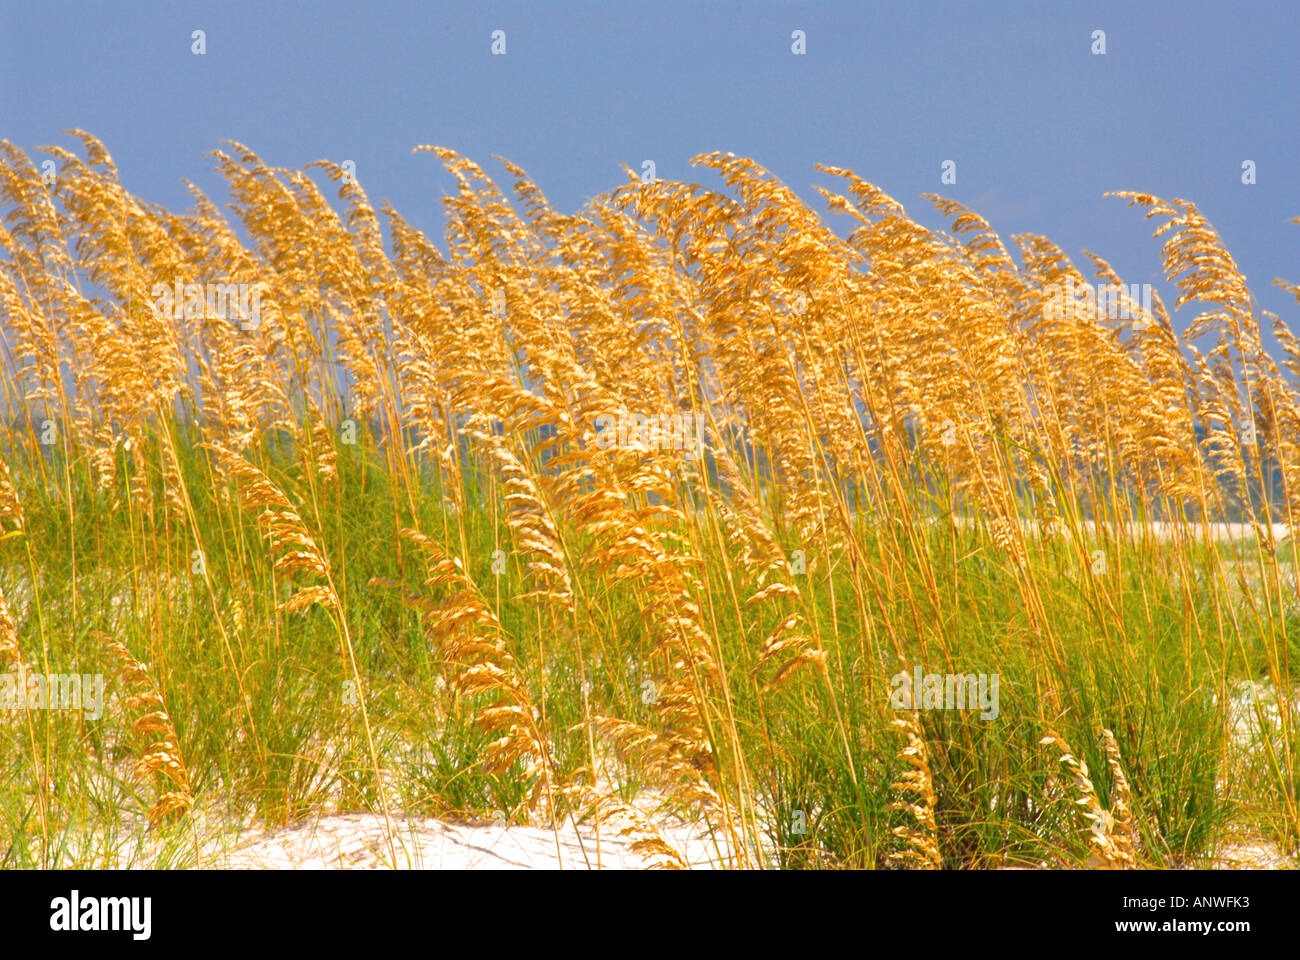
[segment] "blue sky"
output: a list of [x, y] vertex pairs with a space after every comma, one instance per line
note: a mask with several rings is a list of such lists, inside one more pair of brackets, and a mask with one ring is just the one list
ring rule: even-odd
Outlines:
[[[620, 167], [654, 159], [660, 178], [716, 182], [687, 161], [715, 148], [751, 156], [812, 202], [816, 161], [850, 168], [895, 196], [923, 223], [943, 226], [919, 193], [941, 192], [982, 213], [1006, 239], [1022, 230], [1048, 235], [1078, 260], [1083, 246], [1110, 260], [1127, 282], [1162, 281], [1151, 224], [1104, 191], [1134, 189], [1195, 201], [1223, 234], [1262, 304], [1300, 327], [1300, 306], [1271, 283], [1276, 276], [1300, 283], [1300, 208], [1300, 77], [1295, 3], [1003, 3], [549, 2], [148, 2], [0, 2], [0, 134], [30, 153], [41, 144], [73, 145], [59, 131], [80, 126], [105, 140], [130, 190], [172, 208], [188, 207], [183, 176], [220, 197], [208, 152], [228, 137], [245, 143], [274, 165], [299, 167], [315, 159], [352, 160], [371, 198], [387, 198], [413, 222], [441, 237], [440, 196], [451, 187], [434, 156], [410, 152], [424, 142], [456, 148], [497, 174], [493, 153], [523, 165], [556, 205], [567, 210], [625, 180]], [[507, 54], [491, 55], [492, 30], [506, 31]], [[1255, 161], [1257, 184], [1241, 184], [1241, 161]], [[1091, 54], [1092, 31], [1106, 31], [1106, 55]], [[956, 161], [957, 184], [939, 182], [944, 160]], [[206, 31], [206, 55], [190, 52], [194, 29]], [[806, 31], [806, 55], [790, 52], [795, 29]]]

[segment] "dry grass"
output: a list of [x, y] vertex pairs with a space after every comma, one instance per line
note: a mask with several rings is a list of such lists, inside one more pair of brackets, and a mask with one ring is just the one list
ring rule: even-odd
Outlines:
[[[721, 185], [630, 181], [572, 216], [555, 211], [522, 170], [506, 162], [514, 202], [472, 160], [429, 146], [456, 181], [443, 250], [327, 162], [312, 166], [339, 185], [337, 208], [307, 172], [272, 168], [239, 143], [214, 154], [238, 224], [195, 188], [192, 211], [172, 214], [129, 193], [100, 142], [77, 131], [85, 155], [49, 147], [60, 173], [48, 184], [20, 149], [0, 143], [0, 308], [7, 429], [0, 444], [0, 658], [50, 671], [102, 668], [101, 634], [133, 694], [103, 721], [157, 737], [138, 763], [160, 791], [146, 806], [154, 823], [181, 821], [202, 794], [249, 806], [274, 825], [330, 800], [384, 814], [391, 858], [398, 858], [390, 809], [490, 813], [560, 832], [594, 829], [667, 867], [688, 862], [633, 799], [648, 792], [720, 837], [734, 866], [817, 865], [977, 866], [1022, 859], [1123, 867], [1179, 862], [1208, 852], [1230, 821], [1290, 850], [1300, 836], [1293, 710], [1285, 708], [1249, 757], [1235, 751], [1226, 707], [1232, 682], [1263, 678], [1288, 706], [1300, 584], [1287, 537], [1300, 503], [1300, 348], [1281, 319], [1260, 315], [1225, 244], [1191, 202], [1119, 193], [1154, 221], [1177, 304], [1199, 311], [1181, 335], [1161, 299], [1120, 318], [1049, 309], [1053, 286], [1087, 277], [1046, 237], [1014, 236], [1018, 260], [978, 213], [930, 196], [952, 233], [927, 230], [890, 197], [848, 170], [825, 167], [821, 197], [850, 227], [839, 233], [753, 161], [718, 152], [695, 158]], [[0, 784], [12, 862], [59, 863], [58, 828], [88, 804], [82, 784], [106, 731], [82, 719], [25, 711], [0, 753], [12, 769], [61, 769], [32, 793]], [[889, 708], [888, 679], [904, 665], [1002, 676], [1001, 719]], [[226, 282], [258, 291], [257, 309], [214, 311], [199, 298], [167, 310], [158, 291]], [[1038, 741], [1057, 745], [1093, 829], [1081, 832]], [[402, 757], [412, 742], [437, 751], [436, 772]], [[1260, 343], [1267, 319], [1284, 347], [1282, 367]], [[1058, 731], [1089, 745], [1100, 784]], [[1120, 283], [1106, 261], [1088, 254], [1096, 283]], [[1231, 765], [1245, 772], [1239, 795], [1219, 783]], [[695, 456], [683, 424], [701, 424], [704, 456]], [[637, 416], [677, 432], [637, 434]], [[146, 802], [125, 792], [112, 812]], [[15, 615], [3, 590], [28, 598]]]

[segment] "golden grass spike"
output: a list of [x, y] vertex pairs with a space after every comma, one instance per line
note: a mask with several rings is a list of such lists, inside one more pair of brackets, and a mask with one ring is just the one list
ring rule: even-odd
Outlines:
[[942, 869], [943, 863], [938, 844], [938, 831], [935, 815], [937, 800], [934, 790], [928, 750], [918, 711], [914, 708], [904, 712], [903, 716], [891, 720], [891, 724], [903, 731], [907, 740], [898, 753], [907, 768], [891, 787], [901, 794], [912, 796], [914, 800], [903, 799], [889, 804], [886, 810], [906, 812], [915, 822], [915, 826], [899, 825], [892, 832], [905, 841], [906, 849], [890, 853], [890, 861], [899, 864], [915, 863], [921, 869]]
[[1136, 869], [1136, 831], [1131, 819], [1130, 800], [1128, 785], [1119, 767], [1118, 749], [1110, 732], [1103, 729], [1109, 767], [1113, 773], [1119, 772], [1116, 780], [1118, 816], [1102, 806], [1085, 760], [1074, 752], [1059, 733], [1050, 730], [1040, 741], [1043, 745], [1054, 745], [1062, 752], [1058, 760], [1070, 773], [1079, 796], [1075, 803], [1083, 808], [1083, 815], [1089, 826], [1089, 844], [1092, 852], [1087, 865], [1107, 869]]
[[[151, 707], [148, 711], [136, 719], [132, 726], [133, 732], [153, 742], [144, 751], [135, 768], [135, 778], [154, 785], [157, 791], [155, 802], [148, 812], [150, 824], [156, 824], [177, 813], [184, 813], [192, 807], [194, 800], [187, 769], [177, 744], [179, 739], [160, 692], [150, 675], [147, 666], [135, 658], [124, 644], [100, 633], [99, 638], [108, 652], [114, 656], [119, 665], [117, 673], [127, 689], [134, 692], [127, 702], [129, 708]], [[173, 789], [164, 789], [159, 785], [168, 781]]]
[[17, 622], [2, 590], [0, 590], [0, 672], [16, 668], [19, 673], [19, 688], [26, 690], [25, 671], [25, 664], [18, 641], [18, 627]]

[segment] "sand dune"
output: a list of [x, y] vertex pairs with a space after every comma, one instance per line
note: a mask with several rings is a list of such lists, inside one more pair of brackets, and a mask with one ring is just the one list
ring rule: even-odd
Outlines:
[[[446, 869], [642, 869], [647, 861], [629, 849], [628, 840], [604, 834], [597, 844], [594, 831], [585, 827], [578, 833], [569, 824], [557, 832], [537, 827], [496, 825], [476, 826], [451, 824], [431, 818], [395, 820], [394, 840], [398, 859], [394, 865], [385, 834], [385, 819], [377, 814], [357, 813], [323, 817], [316, 821], [280, 828], [246, 839], [232, 849], [208, 852], [201, 866], [214, 868], [289, 869]], [[711, 868], [722, 859], [705, 827], [662, 828], [662, 832], [694, 868]]]

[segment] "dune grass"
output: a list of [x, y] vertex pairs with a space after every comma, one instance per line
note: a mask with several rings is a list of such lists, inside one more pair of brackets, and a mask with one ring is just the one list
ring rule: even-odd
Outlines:
[[[432, 147], [457, 180], [444, 252], [328, 163], [343, 210], [335, 210], [306, 172], [272, 169], [239, 144], [216, 154], [239, 225], [196, 190], [193, 211], [174, 215], [128, 194], [99, 141], [80, 133], [87, 159], [62, 149], [52, 184], [11, 144], [0, 148], [2, 376], [10, 419], [0, 444], [0, 657], [13, 675], [106, 675], [103, 715], [29, 701], [0, 714], [0, 863], [7, 867], [196, 864], [205, 833], [249, 820], [278, 825], [336, 810], [455, 819], [586, 825], [631, 838], [650, 864], [683, 864], [659, 828], [667, 815], [712, 825], [733, 866], [827, 867], [1172, 866], [1205, 862], [1241, 836], [1293, 853], [1300, 841], [1292, 660], [1300, 651], [1294, 547], [1273, 528], [1294, 513], [1300, 390], [1262, 348], [1249, 294], [1220, 239], [1191, 204], [1125, 194], [1161, 222], [1168, 276], [1203, 311], [1180, 337], [1162, 303], [1118, 318], [1043, 308], [1055, 284], [1085, 278], [1045, 237], [1018, 236], [1019, 265], [978, 215], [935, 197], [954, 235], [924, 229], [873, 185], [829, 167], [828, 208], [855, 221], [845, 239], [753, 162], [719, 154], [696, 159], [724, 180], [717, 190], [635, 179], [571, 217], [557, 212], [514, 165], [514, 203], [470, 160]], [[897, 675], [997, 677], [996, 715], [897, 700]], [[163, 308], [160, 292], [178, 283], [258, 285], [256, 316]], [[637, 414], [674, 432], [614, 437]], [[1092, 258], [1097, 283], [1119, 283], [1102, 260]], [[1239, 537], [1211, 536], [1219, 522], [1238, 523]]]

